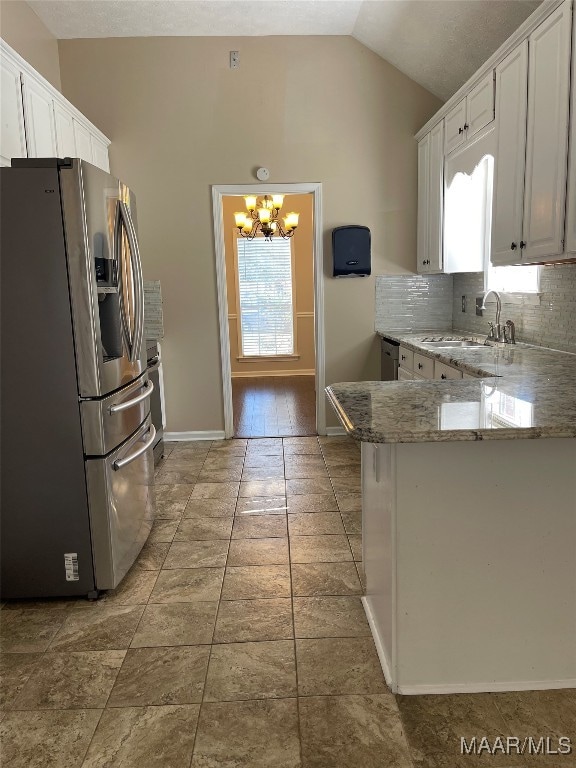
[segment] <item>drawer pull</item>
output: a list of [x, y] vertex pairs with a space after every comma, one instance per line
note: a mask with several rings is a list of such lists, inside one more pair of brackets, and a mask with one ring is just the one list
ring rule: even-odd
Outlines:
[[442, 373], [444, 374], [441, 374], [441, 379], [447, 379], [447, 378], [446, 374]]
[[419, 363], [418, 364], [418, 368], [421, 369], [423, 368], [423, 364]]

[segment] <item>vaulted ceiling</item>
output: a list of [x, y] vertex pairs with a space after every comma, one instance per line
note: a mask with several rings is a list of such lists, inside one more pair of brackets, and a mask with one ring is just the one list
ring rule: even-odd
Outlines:
[[351, 35], [440, 98], [447, 100], [538, 6], [542, 0], [151, 0], [29, 0], [29, 4], [57, 38], [82, 38], [171, 36]]

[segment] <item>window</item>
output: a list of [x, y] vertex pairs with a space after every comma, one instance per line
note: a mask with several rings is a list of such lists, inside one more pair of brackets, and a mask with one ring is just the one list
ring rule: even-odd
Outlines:
[[484, 282], [486, 290], [492, 289], [504, 293], [522, 293], [533, 294], [538, 293], [539, 289], [540, 268], [534, 265], [518, 266], [506, 266], [494, 267], [488, 259], [485, 271], [485, 277]]
[[237, 251], [237, 266], [240, 319], [240, 344], [241, 354], [246, 357], [265, 357], [295, 355], [294, 342], [293, 278], [291, 240], [282, 239], [267, 241], [261, 236], [249, 241], [240, 237], [236, 239]]

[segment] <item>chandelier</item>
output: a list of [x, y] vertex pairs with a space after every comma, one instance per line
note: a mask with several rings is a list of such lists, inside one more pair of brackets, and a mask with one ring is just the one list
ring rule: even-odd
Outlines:
[[284, 194], [275, 194], [271, 196], [265, 195], [262, 199], [252, 195], [244, 196], [247, 212], [234, 212], [236, 226], [242, 236], [250, 240], [255, 238], [260, 230], [266, 239], [270, 242], [275, 233], [286, 239], [292, 237], [298, 225], [299, 214], [295, 212], [288, 213], [283, 219], [283, 225], [279, 219], [279, 214], [283, 204]]

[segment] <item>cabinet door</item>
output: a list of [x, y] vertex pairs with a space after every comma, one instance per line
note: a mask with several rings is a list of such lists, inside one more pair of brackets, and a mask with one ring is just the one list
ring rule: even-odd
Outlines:
[[76, 153], [74, 135], [73, 118], [69, 111], [61, 104], [54, 102], [55, 127], [56, 131], [57, 153], [59, 157], [76, 157]]
[[28, 147], [28, 156], [49, 158], [57, 155], [55, 126], [52, 94], [40, 83], [23, 73], [22, 77], [23, 87], [24, 109]]
[[21, 85], [20, 72], [11, 62], [4, 58], [0, 60], [0, 165], [9, 167], [11, 158], [16, 157], [26, 157], [27, 153]]
[[563, 252], [566, 182], [566, 169], [568, 126], [571, 19], [571, 4], [565, 1], [554, 13], [535, 30], [529, 38], [528, 118], [524, 203], [523, 238], [526, 244], [523, 253], [523, 263], [546, 260]]
[[418, 144], [418, 211], [417, 234], [417, 271], [421, 273], [428, 271], [428, 227], [429, 205], [428, 195], [429, 191], [429, 168], [430, 146], [430, 134], [427, 134]]
[[445, 117], [445, 154], [449, 153], [464, 142], [466, 133], [464, 127], [466, 123], [466, 99], [462, 99]]
[[414, 376], [412, 372], [405, 369], [399, 366], [398, 371], [398, 380], [413, 380]]
[[434, 380], [458, 380], [463, 378], [462, 372], [458, 369], [444, 363], [435, 360], [434, 367]]
[[87, 128], [74, 119], [73, 122], [74, 134], [76, 150], [76, 156], [93, 164], [93, 161], [91, 135]]
[[496, 68], [496, 147], [492, 217], [491, 262], [496, 265], [520, 263], [520, 242], [522, 238], [522, 219], [524, 184], [527, 104], [528, 52], [528, 42], [524, 41], [505, 58]]
[[479, 82], [469, 94], [466, 99], [467, 109], [466, 126], [467, 124], [466, 137], [470, 138], [487, 125], [494, 120], [494, 75], [492, 71]]
[[443, 260], [442, 236], [443, 232], [443, 210], [444, 154], [444, 121], [442, 121], [430, 131], [429, 183], [428, 228], [429, 232], [428, 237], [429, 241], [428, 250], [428, 271], [438, 272], [442, 270]]
[[106, 144], [92, 134], [91, 139], [91, 143], [93, 163], [98, 167], [107, 172], [109, 172], [109, 165], [108, 148]]
[[566, 251], [570, 253], [572, 257], [576, 254], [576, 11], [573, 15], [573, 40], [572, 69], [571, 102], [571, 109], [570, 150], [567, 191], [567, 203], [566, 210], [567, 214], [566, 229]]

